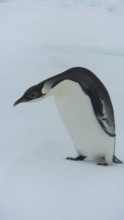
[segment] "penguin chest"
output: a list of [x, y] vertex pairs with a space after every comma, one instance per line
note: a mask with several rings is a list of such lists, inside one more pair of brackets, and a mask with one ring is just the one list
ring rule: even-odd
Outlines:
[[114, 144], [113, 139], [106, 134], [98, 122], [93, 109], [89, 96], [86, 95], [83, 91], [79, 84], [70, 80], [64, 80], [56, 86], [53, 90], [54, 99], [60, 115], [73, 141], [76, 151], [81, 155], [88, 156], [92, 158], [101, 157], [99, 156], [104, 156], [108, 153], [109, 147], [108, 145], [114, 149]]

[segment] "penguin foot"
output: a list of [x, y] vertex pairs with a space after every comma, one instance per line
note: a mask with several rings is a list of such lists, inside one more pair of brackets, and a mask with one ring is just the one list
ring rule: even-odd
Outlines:
[[68, 160], [78, 161], [82, 161], [88, 157], [84, 156], [81, 155], [75, 158], [69, 157], [65, 158]]
[[109, 166], [108, 165], [107, 163], [97, 163], [97, 165], [105, 166]]

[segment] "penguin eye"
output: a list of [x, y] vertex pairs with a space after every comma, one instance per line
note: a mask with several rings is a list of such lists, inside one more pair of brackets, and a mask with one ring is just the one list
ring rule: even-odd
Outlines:
[[30, 96], [33, 98], [34, 98], [38, 95], [35, 93], [34, 93]]

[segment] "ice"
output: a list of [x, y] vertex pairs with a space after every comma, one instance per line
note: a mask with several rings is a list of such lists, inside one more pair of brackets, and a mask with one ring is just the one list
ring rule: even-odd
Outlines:
[[9, 0], [0, 0], [0, 4], [2, 2], [7, 2]]
[[[115, 9], [108, 10], [107, 1], [95, 1], [94, 6], [85, 6], [86, 1], [64, 1], [50, 0], [46, 1], [36, 0], [11, 0], [0, 4], [0, 92], [1, 96], [0, 119], [1, 124], [0, 129], [1, 138], [0, 139], [0, 220], [35, 220], [69, 220], [112, 219], [124, 220], [124, 165], [115, 165], [108, 167], [97, 166], [95, 162], [89, 159], [83, 162], [65, 161], [66, 156], [76, 156], [73, 144], [60, 118], [52, 98], [36, 103], [21, 104], [13, 109], [13, 104], [18, 98], [22, 96], [25, 90], [49, 77], [59, 73], [71, 67], [78, 66], [82, 66], [87, 68], [94, 72], [103, 82], [106, 86], [111, 96], [114, 107], [116, 120], [116, 156], [124, 162], [123, 132], [124, 114], [123, 116], [124, 98], [124, 1], [119, 1], [115, 2]], [[67, 2], [68, 6], [64, 7]]]

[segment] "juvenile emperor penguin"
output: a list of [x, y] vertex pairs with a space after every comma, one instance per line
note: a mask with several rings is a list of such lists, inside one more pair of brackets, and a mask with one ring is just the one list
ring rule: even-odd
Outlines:
[[80, 67], [76, 67], [67, 70], [40, 83], [28, 89], [21, 98], [14, 103], [14, 107], [15, 106], [20, 103], [31, 101], [36, 99], [40, 100], [51, 95], [53, 95], [58, 110], [61, 117], [74, 144], [77, 154], [76, 158], [67, 157], [66, 159], [73, 160], [83, 160], [88, 157], [100, 162], [96, 164], [105, 166], [113, 164], [112, 162], [118, 163], [122, 163], [115, 155], [115, 123], [113, 107], [111, 101], [109, 94], [107, 90], [103, 84], [94, 73], [89, 70], [85, 68]]

